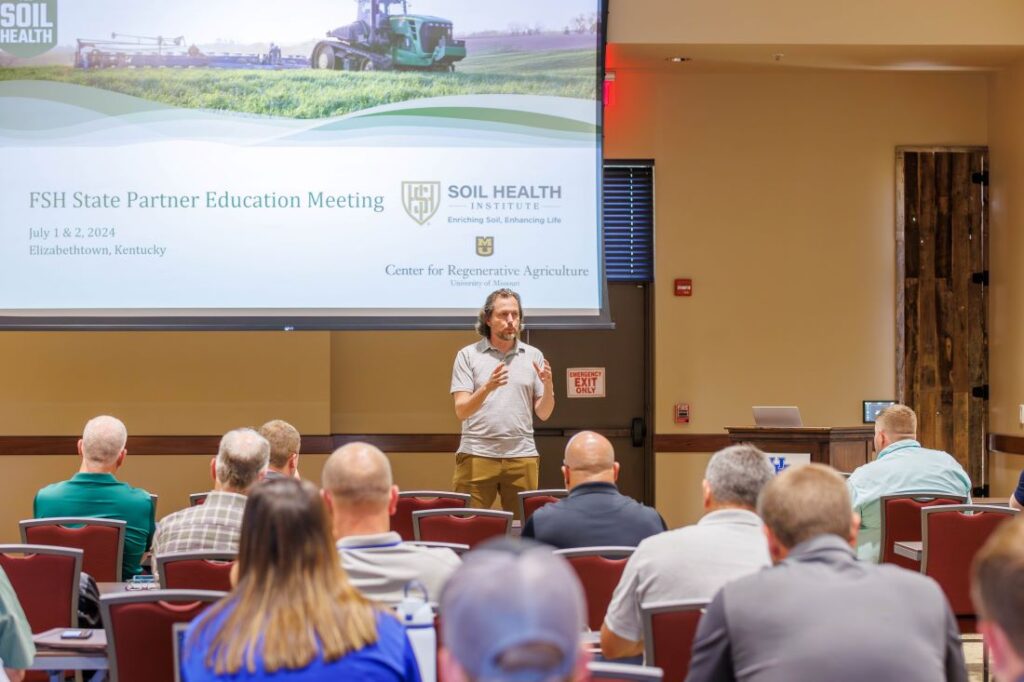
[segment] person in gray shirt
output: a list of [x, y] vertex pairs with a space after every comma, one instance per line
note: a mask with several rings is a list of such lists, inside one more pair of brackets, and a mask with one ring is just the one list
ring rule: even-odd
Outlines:
[[523, 312], [519, 295], [510, 289], [499, 289], [489, 295], [479, 313], [476, 329], [483, 339], [460, 349], [455, 359], [450, 387], [456, 415], [462, 422], [462, 435], [457, 453], [453, 484], [454, 491], [472, 495], [471, 507], [490, 508], [499, 493], [503, 510], [518, 512], [518, 492], [537, 489], [539, 467], [533, 429], [533, 414], [543, 421], [549, 418], [555, 408], [551, 366], [538, 349], [521, 341], [519, 337], [523, 321]]
[[390, 517], [397, 509], [398, 487], [393, 484], [390, 464], [385, 454], [371, 444], [357, 442], [340, 447], [326, 461], [322, 475], [322, 496], [332, 519], [332, 528], [342, 565], [353, 585], [368, 598], [394, 605], [402, 600], [407, 586], [416, 581], [426, 590], [428, 600], [437, 601], [443, 586], [462, 560], [448, 548], [431, 548], [403, 542], [398, 533], [390, 531]]
[[895, 566], [858, 562], [854, 550], [859, 523], [843, 479], [831, 468], [817, 463], [786, 469], [765, 487], [757, 503], [774, 566], [725, 585], [712, 600], [700, 622], [693, 646], [688, 682], [742, 680], [752, 682], [790, 682], [796, 680], [827, 680], [831, 682], [860, 682], [864, 680], [899, 680], [903, 682], [967, 681], [959, 630], [940, 586], [931, 579]]
[[609, 659], [639, 655], [643, 650], [643, 624], [641, 620], [641, 605], [645, 603], [691, 599], [710, 599], [719, 588], [731, 580], [748, 575], [770, 565], [770, 559], [761, 521], [754, 510], [760, 490], [775, 476], [775, 469], [765, 454], [751, 444], [729, 446], [717, 453], [709, 460], [702, 485], [703, 504], [706, 513], [697, 524], [661, 533], [643, 541], [628, 561], [612, 598], [601, 631], [602, 656]]

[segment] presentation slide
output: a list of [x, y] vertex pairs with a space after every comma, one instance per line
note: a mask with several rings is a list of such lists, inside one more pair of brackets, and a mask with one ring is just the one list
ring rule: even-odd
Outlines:
[[489, 291], [503, 286], [518, 290], [530, 314], [584, 322], [605, 315], [600, 223], [602, 1], [598, 0], [513, 0], [482, 3], [469, 0], [182, 0], [171, 3], [142, 3], [125, 0], [0, 1], [0, 142], [4, 157], [0, 187], [0, 326], [41, 318], [57, 326], [95, 319], [146, 326], [146, 319], [182, 320], [182, 327], [217, 319], [301, 320], [300, 328], [344, 328], [346, 319], [378, 319], [384, 328], [410, 320], [455, 319], [474, 314]]

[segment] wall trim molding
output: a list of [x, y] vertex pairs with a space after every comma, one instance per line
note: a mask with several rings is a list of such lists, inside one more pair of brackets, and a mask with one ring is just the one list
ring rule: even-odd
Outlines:
[[988, 450], [1011, 454], [1024, 455], [1024, 436], [1017, 436], [1006, 434], [990, 433], [988, 437]]
[[654, 452], [659, 453], [705, 453], [714, 452], [732, 444], [732, 439], [728, 434], [706, 433], [695, 433], [693, 434], [655, 434], [654, 439]]
[[[362, 441], [372, 443], [386, 452], [424, 452], [453, 453], [458, 449], [460, 434], [444, 433], [438, 434], [416, 433], [412, 434], [347, 434], [311, 435], [302, 437], [302, 452], [308, 454], [327, 454], [347, 443]], [[130, 456], [187, 455], [212, 455], [216, 453], [221, 436], [201, 435], [145, 435], [141, 436], [129, 436], [127, 447]], [[0, 456], [76, 455], [78, 435], [38, 435], [34, 436], [0, 436]], [[653, 438], [654, 452], [671, 453], [699, 453], [714, 452], [732, 443], [728, 434], [698, 433], [694, 434], [656, 434]], [[1024, 437], [1021, 441], [1020, 452], [1024, 454]]]

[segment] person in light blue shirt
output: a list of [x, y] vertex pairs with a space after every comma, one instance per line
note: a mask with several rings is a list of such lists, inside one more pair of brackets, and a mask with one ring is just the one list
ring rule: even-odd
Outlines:
[[903, 405], [894, 405], [881, 412], [876, 419], [874, 441], [877, 459], [860, 467], [851, 474], [847, 482], [854, 510], [861, 516], [857, 547], [858, 559], [875, 562], [879, 561], [881, 528], [880, 513], [880, 498], [889, 495], [917, 493], [944, 493], [970, 497], [971, 480], [956, 459], [944, 452], [925, 448], [916, 440], [917, 419], [913, 409]]

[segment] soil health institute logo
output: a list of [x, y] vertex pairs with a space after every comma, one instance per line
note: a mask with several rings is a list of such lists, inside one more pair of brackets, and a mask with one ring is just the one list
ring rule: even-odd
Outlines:
[[58, 17], [57, 0], [38, 0], [30, 2], [0, 2], [0, 50], [16, 57], [29, 58], [43, 54], [57, 45], [57, 23]]
[[423, 225], [434, 216], [440, 205], [441, 182], [437, 181], [402, 181], [402, 203], [405, 211], [418, 225]]

